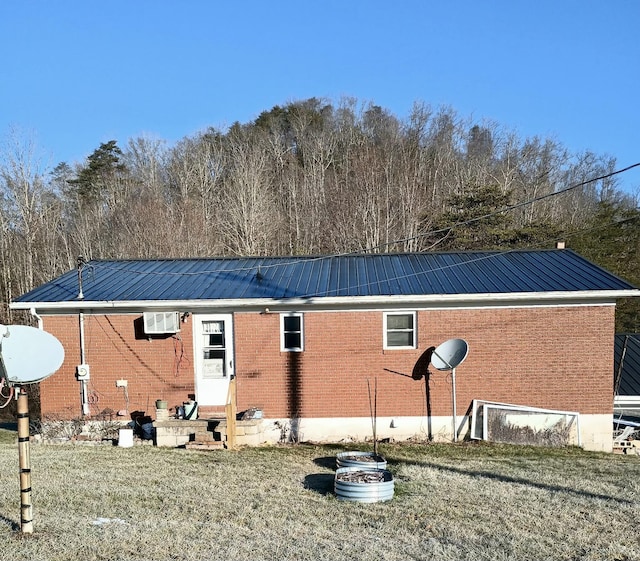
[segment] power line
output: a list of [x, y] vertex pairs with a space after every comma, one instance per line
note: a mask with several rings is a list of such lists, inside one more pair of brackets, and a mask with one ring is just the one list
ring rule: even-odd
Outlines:
[[[394, 245], [401, 244], [437, 234], [446, 234], [454, 229], [469, 225], [491, 217], [517, 209], [546, 199], [564, 194], [580, 187], [618, 175], [640, 166], [640, 162], [591, 179], [585, 180], [560, 190], [549, 193], [487, 213], [483, 215], [458, 222], [451, 226], [426, 232], [410, 237], [392, 241], [355, 251], [308, 257], [299, 259], [271, 264], [260, 264], [261, 271], [272, 268], [307, 262], [325, 260], [337, 257], [343, 257], [371, 252]], [[92, 261], [104, 269], [125, 270], [131, 274], [173, 276], [194, 276], [208, 274], [218, 274], [240, 273], [254, 270], [255, 266], [220, 270], [207, 270], [192, 272], [169, 272], [135, 271], [125, 267], [104, 266]], [[275, 258], [253, 257], [223, 258], [228, 260], [233, 259], [250, 259], [261, 260]], [[193, 260], [204, 259], [208, 258], [197, 258]], [[183, 260], [181, 257], [174, 260]], [[161, 261], [154, 259], [150, 261]]]
[[580, 187], [621, 174], [634, 168], [640, 166], [640, 162], [625, 168], [572, 185], [562, 190], [549, 193], [500, 209], [455, 224], [451, 226], [427, 232], [411, 237], [386, 243], [363, 251], [371, 251], [371, 249], [378, 249], [400, 243], [404, 243], [432, 235], [437, 234], [446, 233], [456, 228], [464, 226], [504, 213], [553, 197], [566, 193]]

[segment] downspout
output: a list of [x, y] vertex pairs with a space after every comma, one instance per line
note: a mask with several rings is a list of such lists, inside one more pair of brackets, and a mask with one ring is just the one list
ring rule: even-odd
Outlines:
[[[77, 370], [76, 375], [80, 382], [80, 392], [82, 412], [83, 416], [89, 415], [90, 411], [88, 396], [88, 391], [87, 376], [83, 376], [80, 379], [80, 366], [84, 367], [85, 363], [85, 343], [84, 320], [84, 313], [79, 311], [79, 336], [80, 358], [80, 365]], [[77, 299], [81, 300], [84, 298], [82, 273], [83, 269], [86, 264], [85, 259], [80, 255], [77, 260], [78, 286], [78, 292]]]
[[38, 324], [38, 328], [42, 330], [43, 328], [43, 321], [42, 317], [37, 314], [36, 310], [34, 307], [30, 308], [30, 312], [31, 316], [35, 318], [37, 320]]
[[[86, 379], [81, 382], [81, 397], [82, 411], [83, 415], [88, 415], [90, 412], [88, 400], [88, 392]], [[84, 313], [79, 313], [79, 325], [80, 347], [80, 363], [84, 364], [85, 349], [84, 348]], [[37, 320], [39, 329], [43, 329], [43, 321], [42, 317], [38, 315], [35, 308], [30, 308], [30, 314]]]
[[[84, 320], [84, 313], [79, 312], [79, 336], [80, 358], [80, 364], [85, 365], [85, 343]], [[83, 378], [80, 382], [80, 394], [81, 399], [82, 413], [84, 416], [89, 415], [90, 411], [88, 399], [88, 393], [87, 380]]]
[[[79, 312], [79, 333], [80, 355], [80, 364], [85, 364], [85, 345], [84, 322], [84, 314]], [[82, 379], [81, 384], [81, 395], [82, 415], [88, 415], [90, 411], [88, 400], [88, 394], [87, 381]], [[30, 308], [30, 314], [37, 320], [39, 329], [43, 329], [43, 321], [42, 316], [38, 315], [35, 308]]]

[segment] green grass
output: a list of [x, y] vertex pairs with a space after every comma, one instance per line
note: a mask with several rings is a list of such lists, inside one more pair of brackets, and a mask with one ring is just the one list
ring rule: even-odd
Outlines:
[[0, 444], [9, 444], [17, 442], [17, 432], [10, 430], [4, 429], [0, 429]]
[[0, 559], [72, 560], [337, 559], [379, 560], [434, 559], [443, 560], [484, 559], [623, 560], [640, 559], [640, 457], [589, 453], [573, 448], [564, 450], [461, 443], [457, 445], [384, 445], [379, 447], [395, 477], [396, 494], [393, 501], [369, 505], [338, 501], [332, 492], [336, 453], [356, 447], [307, 445], [206, 452], [174, 449], [31, 445], [34, 533], [26, 536], [18, 532], [19, 500], [17, 444], [0, 444], [1, 485], [0, 504]]

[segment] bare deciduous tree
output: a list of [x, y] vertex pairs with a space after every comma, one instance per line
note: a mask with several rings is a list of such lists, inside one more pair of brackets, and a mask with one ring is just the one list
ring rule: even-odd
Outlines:
[[[75, 165], [59, 164], [50, 174], [30, 139], [13, 134], [0, 150], [0, 296], [5, 304], [10, 298], [75, 265], [76, 257], [102, 258], [335, 253], [355, 251], [418, 251], [506, 244], [511, 247], [542, 242], [541, 232], [572, 232], [586, 225], [602, 200], [632, 206], [637, 202], [621, 197], [615, 177], [592, 183], [592, 178], [614, 171], [615, 160], [590, 153], [571, 154], [557, 140], [522, 137], [493, 123], [461, 119], [452, 108], [416, 103], [404, 121], [377, 105], [347, 98], [334, 105], [326, 100], [313, 98], [274, 107], [247, 124], [236, 123], [227, 130], [208, 129], [168, 147], [162, 140], [145, 137], [130, 139], [122, 151], [114, 140], [100, 145], [85, 161]], [[506, 219], [486, 223], [496, 232], [473, 226], [453, 236], [446, 233], [457, 219], [501, 210], [513, 204]]]

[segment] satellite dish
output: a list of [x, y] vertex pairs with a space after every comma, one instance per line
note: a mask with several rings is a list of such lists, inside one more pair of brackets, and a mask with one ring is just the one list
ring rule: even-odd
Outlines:
[[431, 362], [435, 368], [442, 371], [453, 370], [464, 361], [468, 353], [468, 345], [466, 341], [462, 339], [449, 339], [438, 346], [433, 352]]
[[21, 325], [9, 325], [0, 332], [0, 376], [5, 378], [10, 385], [20, 385], [40, 382], [55, 373], [63, 363], [64, 357], [64, 348], [58, 339], [48, 332], [32, 327]]
[[431, 358], [431, 362], [436, 369], [443, 371], [452, 371], [452, 412], [453, 434], [454, 442], [457, 442], [456, 396], [456, 384], [455, 371], [456, 367], [464, 361], [468, 353], [468, 345], [466, 341], [462, 339], [449, 339], [441, 344], [434, 350]]

